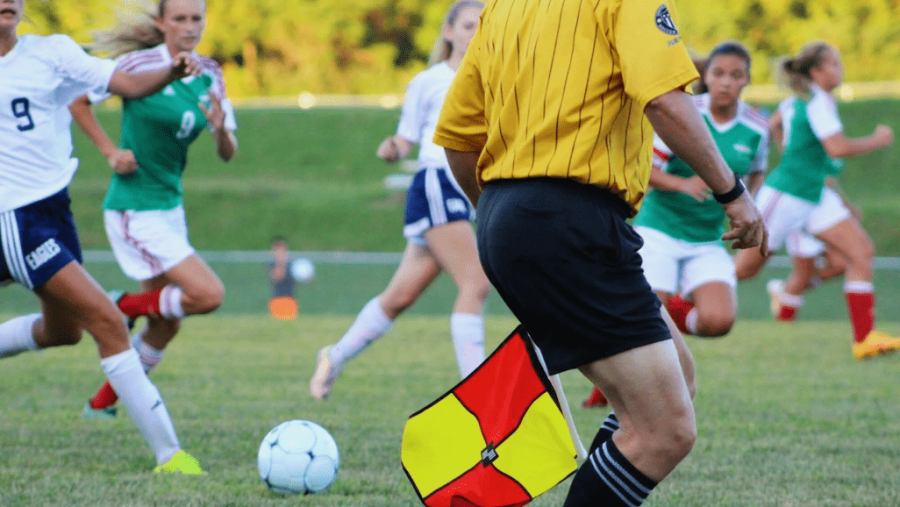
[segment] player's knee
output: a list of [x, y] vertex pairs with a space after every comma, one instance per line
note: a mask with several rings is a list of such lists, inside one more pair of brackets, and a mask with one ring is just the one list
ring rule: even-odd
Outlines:
[[698, 322], [698, 334], [703, 337], [722, 337], [728, 334], [731, 330], [735, 321], [735, 316], [733, 312], [725, 310], [716, 309], [699, 315]]
[[53, 334], [50, 338], [52, 343], [51, 346], [69, 346], [78, 344], [82, 338], [83, 332], [79, 329], [67, 329], [69, 330], [59, 331]]
[[[87, 330], [95, 339], [99, 344], [110, 345], [118, 342], [126, 344], [129, 344], [128, 330], [121, 314], [116, 307], [110, 304], [109, 309], [95, 314], [87, 326]], [[80, 341], [80, 331], [78, 338]]]
[[218, 280], [214, 283], [211, 283], [196, 291], [190, 296], [193, 301], [193, 306], [195, 313], [202, 314], [213, 312], [219, 308], [224, 301], [225, 293], [224, 286]]
[[491, 283], [483, 276], [473, 280], [460, 290], [462, 295], [480, 303], [483, 303], [487, 298], [491, 288]]
[[874, 242], [867, 236], [862, 240], [861, 240], [857, 248], [859, 249], [858, 256], [862, 261], [867, 263], [871, 263], [874, 258], [875, 252]]
[[755, 266], [745, 265], [744, 266], [738, 265], [736, 268], [736, 276], [739, 281], [750, 279], [756, 276], [760, 269]]

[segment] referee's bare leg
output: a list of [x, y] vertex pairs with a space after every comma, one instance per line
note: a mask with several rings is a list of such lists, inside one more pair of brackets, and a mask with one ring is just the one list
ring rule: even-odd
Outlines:
[[[583, 366], [579, 368], [606, 396], [619, 421], [619, 428], [613, 435], [614, 444], [633, 466], [649, 478], [657, 482], [665, 478], [692, 449], [696, 436], [696, 427], [691, 397], [691, 391], [685, 378], [687, 373], [693, 385], [693, 361], [686, 347], [677, 347], [675, 340], [666, 340], [630, 350]], [[689, 365], [689, 372], [682, 367], [683, 360]]]

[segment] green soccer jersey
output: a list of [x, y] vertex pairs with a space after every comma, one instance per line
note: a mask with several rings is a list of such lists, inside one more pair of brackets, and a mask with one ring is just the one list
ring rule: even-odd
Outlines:
[[838, 117], [835, 102], [831, 95], [814, 86], [812, 96], [807, 100], [797, 97], [791, 97], [783, 101], [779, 106], [784, 134], [784, 152], [779, 164], [766, 179], [765, 184], [779, 191], [816, 204], [820, 201], [826, 178], [831, 175], [838, 174], [843, 166], [842, 162], [829, 158], [823, 146], [821, 140], [842, 131], [842, 125]]
[[[718, 242], [724, 232], [725, 215], [720, 205], [713, 198], [699, 203], [691, 196], [675, 191], [654, 190], [649, 192], [642, 207], [633, 224], [656, 229], [673, 238], [692, 243]], [[709, 109], [709, 96], [705, 94], [693, 97], [695, 104], [705, 120], [718, 147], [730, 169], [740, 177], [765, 170], [768, 153], [768, 128], [766, 120], [745, 103], [740, 101], [736, 117], [725, 125], [714, 124]], [[654, 141], [654, 165], [670, 174], [684, 178], [695, 177], [695, 172], [682, 160], [676, 157], [657, 136]]]
[[[209, 93], [215, 93], [223, 99], [223, 107], [226, 112], [226, 128], [235, 129], [233, 110], [225, 100], [224, 87], [218, 65], [210, 59], [199, 57], [204, 73], [199, 77], [192, 76], [173, 82], [157, 93], [139, 100], [124, 99], [120, 146], [133, 152], [139, 166], [136, 172], [126, 175], [114, 174], [103, 204], [105, 210], [166, 210], [183, 204], [181, 177], [186, 165], [189, 146], [207, 126], [207, 119], [197, 103], [210, 107]], [[155, 48], [127, 54], [118, 61], [118, 68], [132, 72], [141, 72], [171, 65], [171, 57], [164, 45]]]

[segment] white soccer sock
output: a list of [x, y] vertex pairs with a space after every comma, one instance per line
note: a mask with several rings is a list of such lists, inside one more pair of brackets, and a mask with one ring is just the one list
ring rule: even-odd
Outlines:
[[143, 341], [143, 336], [147, 330], [146, 325], [139, 333], [134, 336], [132, 343], [139, 356], [140, 361], [145, 372], [148, 373], [153, 370], [162, 359], [164, 354], [164, 350], [155, 348]]
[[161, 316], [167, 319], [180, 319], [186, 317], [181, 304], [182, 292], [181, 288], [175, 285], [167, 285], [161, 290], [159, 302]]
[[484, 332], [484, 323], [482, 315], [475, 314], [453, 313], [450, 319], [450, 328], [454, 347], [461, 377], [464, 378], [477, 368], [485, 359]]
[[144, 372], [137, 353], [133, 348], [121, 353], [101, 359], [101, 365], [109, 381], [141, 433], [154, 451], [158, 465], [167, 462], [180, 448], [174, 428], [164, 403], [157, 389], [150, 381]]
[[802, 307], [806, 298], [802, 295], [798, 295], [792, 294], [786, 292], [782, 292], [779, 296], [781, 303], [787, 306], [798, 309]]
[[685, 321], [685, 326], [689, 332], [693, 335], [697, 336], [698, 334], [697, 330], [698, 314], [696, 307], [690, 310], [686, 316]]
[[366, 304], [344, 336], [331, 349], [330, 358], [338, 367], [342, 367], [344, 363], [359, 354], [372, 343], [383, 335], [391, 328], [393, 321], [385, 314], [380, 305], [377, 295]]
[[0, 325], [0, 358], [10, 357], [26, 351], [37, 350], [38, 348], [33, 335], [33, 327], [34, 323], [42, 318], [42, 314], [36, 313], [14, 318]]
[[849, 281], [844, 283], [844, 293], [874, 293], [874, 286], [872, 282], [862, 281]]

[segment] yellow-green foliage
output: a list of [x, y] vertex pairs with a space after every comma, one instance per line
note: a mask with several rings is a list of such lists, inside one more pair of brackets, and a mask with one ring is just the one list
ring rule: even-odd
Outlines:
[[[208, 27], [200, 50], [223, 63], [231, 96], [292, 95], [302, 91], [317, 93], [377, 93], [402, 91], [412, 75], [423, 69], [450, 0], [326, 0], [208, 0]], [[682, 0], [677, 2], [680, 28], [685, 41], [698, 52], [705, 52], [724, 39], [737, 39], [748, 45], [755, 59], [753, 82], [771, 83], [771, 61], [778, 56], [795, 52], [805, 43], [816, 38], [836, 44], [844, 54], [848, 81], [896, 79], [900, 72], [900, 0]], [[108, 26], [115, 19], [114, 12], [129, 0], [27, 0], [26, 5], [30, 20], [22, 30], [40, 33], [63, 32], [81, 42], [90, 42], [90, 30]]]

